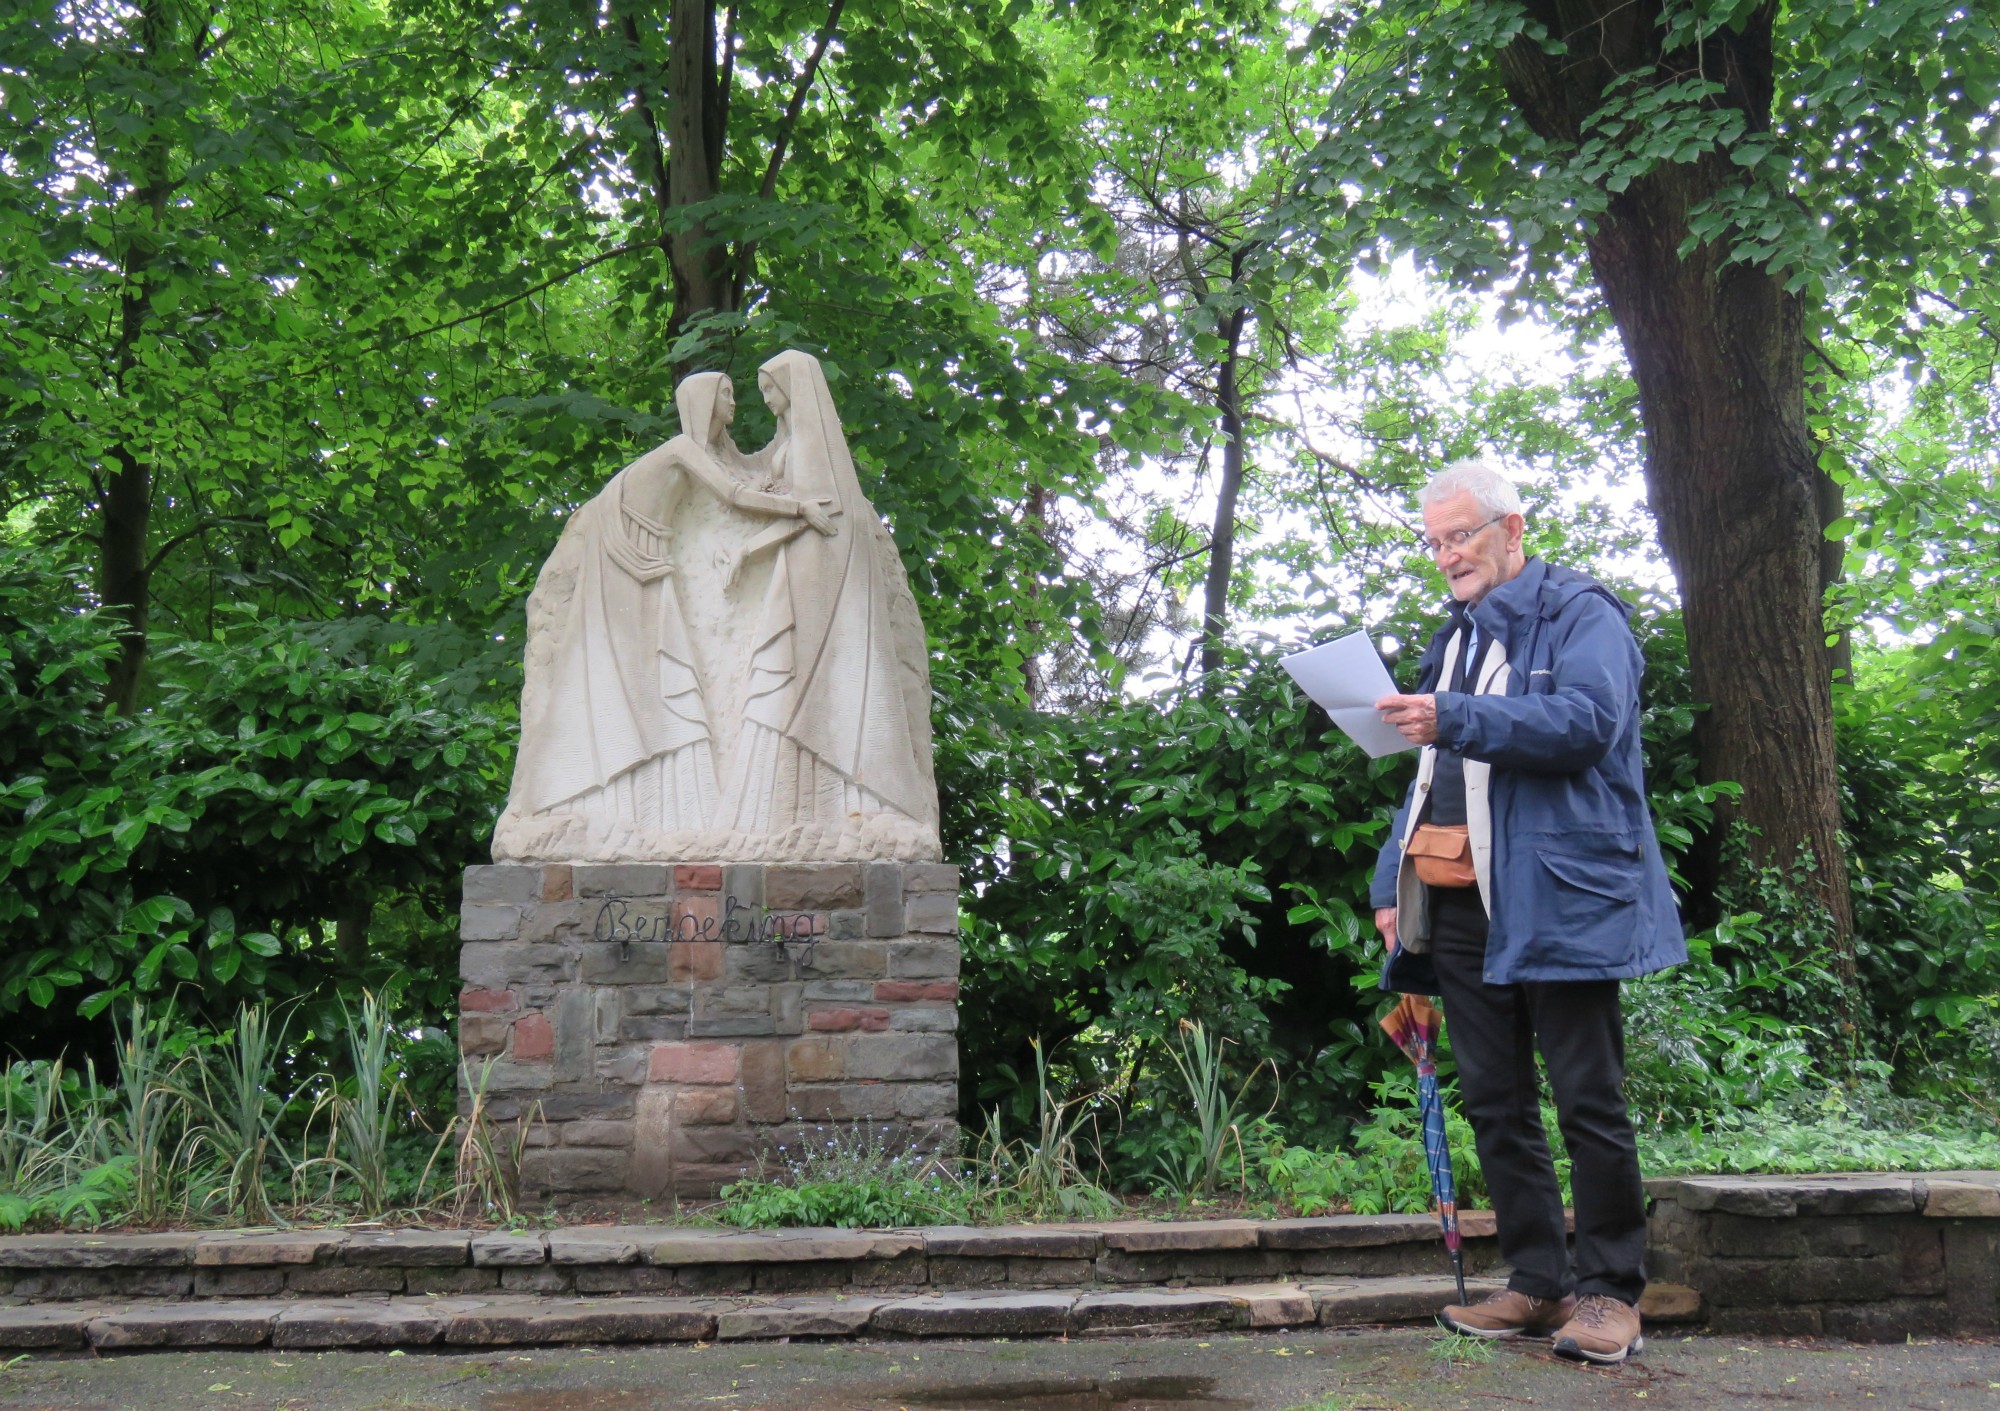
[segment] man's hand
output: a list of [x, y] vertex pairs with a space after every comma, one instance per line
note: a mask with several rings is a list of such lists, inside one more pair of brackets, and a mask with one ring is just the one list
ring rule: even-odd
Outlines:
[[801, 501], [801, 515], [811, 527], [823, 536], [832, 537], [838, 532], [829, 515], [823, 507], [810, 501]]
[[1413, 744], [1421, 746], [1433, 744], [1437, 738], [1436, 699], [1434, 695], [1404, 695], [1392, 694], [1381, 698], [1373, 704], [1385, 721], [1396, 728], [1402, 736]]
[[1393, 947], [1397, 938], [1397, 907], [1377, 908], [1374, 913], [1374, 922], [1382, 938], [1385, 948]]

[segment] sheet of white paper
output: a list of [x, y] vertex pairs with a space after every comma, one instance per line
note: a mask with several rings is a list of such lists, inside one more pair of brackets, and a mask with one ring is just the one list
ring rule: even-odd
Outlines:
[[1414, 748], [1372, 708], [1374, 701], [1397, 690], [1371, 641], [1364, 632], [1355, 632], [1339, 639], [1280, 659], [1285, 670], [1372, 759]]

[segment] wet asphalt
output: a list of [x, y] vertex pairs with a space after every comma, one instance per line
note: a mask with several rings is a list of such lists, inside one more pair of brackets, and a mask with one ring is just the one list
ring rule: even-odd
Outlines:
[[1655, 1336], [1644, 1359], [1617, 1369], [1580, 1368], [1553, 1358], [1542, 1343], [1477, 1346], [1467, 1361], [1453, 1355], [1461, 1343], [1429, 1328], [1069, 1341], [814, 1342], [390, 1353], [193, 1352], [23, 1358], [0, 1366], [0, 1411], [188, 1411], [229, 1408], [281, 1411], [911, 1411], [1427, 1411], [1599, 1408], [1760, 1408], [1764, 1411], [1907, 1408], [2000, 1411], [2000, 1343], [1936, 1340], [1877, 1346], [1798, 1340]]

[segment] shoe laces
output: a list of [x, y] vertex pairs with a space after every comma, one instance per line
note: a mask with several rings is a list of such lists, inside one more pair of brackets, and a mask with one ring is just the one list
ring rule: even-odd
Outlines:
[[1603, 1327], [1611, 1317], [1618, 1301], [1608, 1295], [1585, 1295], [1578, 1303], [1572, 1315], [1573, 1320], [1588, 1328], [1595, 1329]]

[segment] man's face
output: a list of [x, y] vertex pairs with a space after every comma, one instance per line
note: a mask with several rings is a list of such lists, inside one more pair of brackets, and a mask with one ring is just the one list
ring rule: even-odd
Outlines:
[[[1519, 574], [1526, 560], [1521, 548], [1525, 521], [1517, 513], [1487, 524], [1493, 517], [1485, 512], [1468, 491], [1428, 504], [1423, 513], [1426, 538], [1443, 546], [1433, 556], [1457, 601], [1476, 605], [1494, 588]], [[1461, 531], [1473, 531], [1462, 546], [1453, 547], [1452, 538]]]

